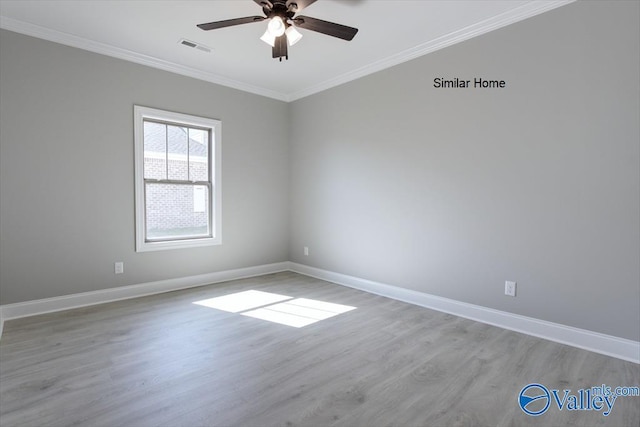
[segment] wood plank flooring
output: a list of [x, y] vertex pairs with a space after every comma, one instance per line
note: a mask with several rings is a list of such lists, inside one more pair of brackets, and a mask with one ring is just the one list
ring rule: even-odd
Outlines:
[[[603, 384], [610, 386], [640, 386], [640, 365], [573, 348], [287, 272], [6, 322], [0, 345], [0, 424], [4, 426], [467, 426], [587, 426], [591, 425], [640, 426], [640, 397], [618, 397], [608, 418], [600, 412], [559, 410], [553, 405], [539, 418], [524, 414], [518, 405], [518, 394], [526, 384], [537, 382], [548, 388], [573, 391]], [[300, 329], [193, 304], [197, 301], [247, 290], [256, 290], [353, 306], [358, 308]]]

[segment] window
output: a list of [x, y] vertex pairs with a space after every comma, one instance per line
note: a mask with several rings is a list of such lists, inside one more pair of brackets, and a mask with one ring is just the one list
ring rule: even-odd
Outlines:
[[220, 244], [221, 199], [220, 186], [220, 158], [221, 146], [220, 141], [221, 123], [217, 120], [192, 116], [138, 106], [134, 106], [136, 243], [136, 252]]

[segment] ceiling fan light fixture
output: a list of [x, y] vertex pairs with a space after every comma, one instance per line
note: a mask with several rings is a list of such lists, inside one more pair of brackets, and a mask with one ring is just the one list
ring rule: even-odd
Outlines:
[[289, 45], [290, 46], [292, 46], [298, 42], [303, 36], [299, 31], [298, 32], [292, 24], [291, 26], [290, 26], [286, 29], [285, 34], [286, 34]]
[[268, 30], [274, 37], [278, 37], [283, 35], [285, 32], [285, 25], [281, 17], [279, 16], [275, 16], [269, 21], [268, 26]]
[[[258, 22], [267, 21], [267, 27], [265, 33], [259, 38], [272, 47], [272, 57], [280, 61], [284, 58], [288, 60], [288, 47], [296, 44], [303, 36], [296, 28], [300, 28], [348, 41], [352, 40], [359, 29], [307, 16], [297, 16], [299, 11], [318, 1], [316, 0], [252, 0], [262, 8], [263, 16], [248, 16], [240, 18], [230, 19], [198, 24], [197, 27], [206, 31]], [[195, 45], [189, 41], [188, 45]]]
[[276, 36], [275, 36], [267, 29], [264, 34], [260, 37], [261, 40], [273, 47], [275, 46], [275, 42]]

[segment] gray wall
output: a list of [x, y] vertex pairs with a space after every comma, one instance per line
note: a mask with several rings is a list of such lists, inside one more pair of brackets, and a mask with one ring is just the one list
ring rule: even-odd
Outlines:
[[[640, 340], [640, 253], [639, 2], [578, 2], [290, 104], [291, 171], [291, 260], [329, 270], [475, 304], [635, 340]], [[498, 90], [434, 89], [434, 77], [481, 77], [507, 80], [507, 88]], [[504, 280], [518, 281], [517, 298], [504, 297]], [[310, 256], [303, 256], [302, 246], [310, 247]]]
[[[0, 304], [4, 304], [282, 261], [288, 260], [288, 178], [287, 107], [285, 103], [2, 30], [0, 41]], [[136, 253], [134, 247], [133, 104], [222, 119], [223, 196], [222, 245], [215, 247]], [[125, 261], [125, 274], [115, 276], [114, 261]]]
[[[638, 2], [578, 2], [288, 105], [269, 99], [4, 31], [0, 32], [0, 304], [4, 304], [287, 260], [502, 310], [636, 340], [640, 339], [640, 175]], [[138, 104], [221, 119], [223, 123], [223, 246], [137, 254], [134, 250], [132, 104]], [[480, 77], [505, 79], [508, 87], [502, 90], [434, 89], [433, 77]], [[504, 280], [518, 280], [518, 298], [503, 296]], [[125, 275], [113, 275], [113, 261], [125, 261]], [[302, 246], [310, 246], [310, 256], [302, 256]], [[105, 160], [97, 165], [90, 160], [97, 156]]]

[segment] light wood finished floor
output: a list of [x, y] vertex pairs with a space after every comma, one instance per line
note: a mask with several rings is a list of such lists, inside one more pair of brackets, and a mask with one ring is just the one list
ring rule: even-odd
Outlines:
[[[587, 425], [636, 426], [640, 425], [640, 398], [619, 397], [609, 417], [600, 412], [559, 410], [553, 406], [539, 418], [523, 414], [516, 401], [522, 387], [535, 381], [551, 388], [572, 390], [605, 384], [609, 386], [639, 386], [639, 365], [493, 327], [291, 273], [280, 273], [272, 275], [5, 322], [0, 348], [0, 424], [4, 426], [330, 426], [538, 426]], [[196, 301], [246, 290], [257, 290], [355, 306], [355, 310], [299, 329], [192, 304]]]

